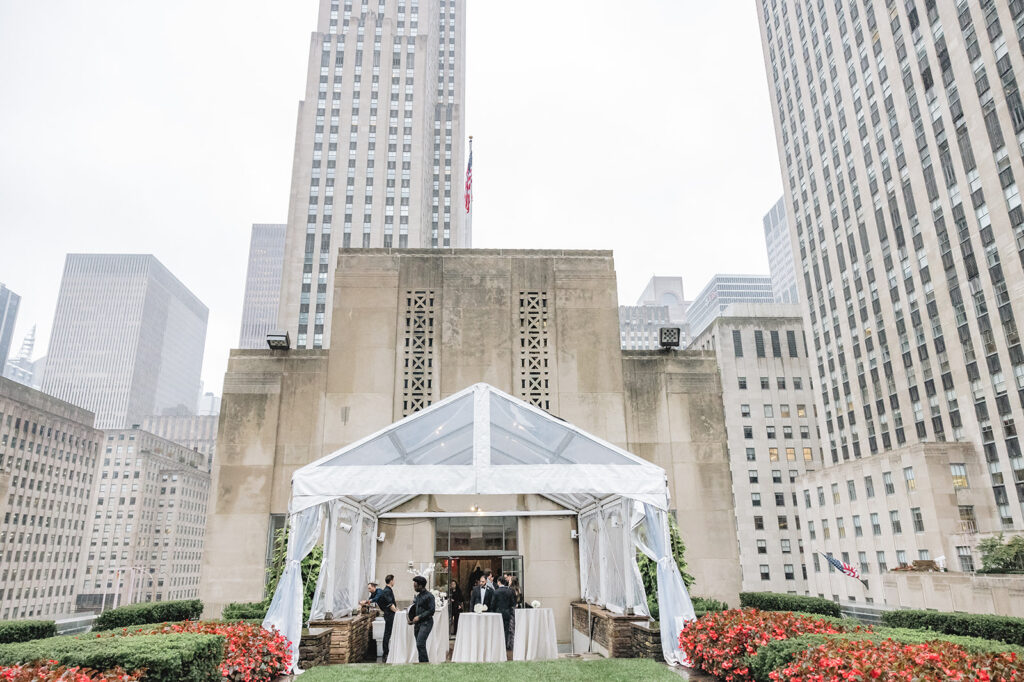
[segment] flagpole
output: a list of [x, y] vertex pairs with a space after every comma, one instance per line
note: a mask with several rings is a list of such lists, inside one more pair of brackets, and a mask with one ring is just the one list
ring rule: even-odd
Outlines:
[[[470, 248], [472, 245], [472, 228], [473, 216], [471, 175], [467, 180], [467, 188], [468, 200], [466, 220], [466, 226], [464, 231], [462, 247]], [[466, 172], [472, 174], [473, 135], [468, 136], [469, 146], [469, 165]]]

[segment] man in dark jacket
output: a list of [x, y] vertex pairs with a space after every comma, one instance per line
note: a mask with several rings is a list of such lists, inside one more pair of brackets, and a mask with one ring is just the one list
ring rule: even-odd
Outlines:
[[433, 594], [426, 589], [426, 579], [422, 576], [417, 576], [413, 578], [415, 594], [413, 605], [410, 609], [411, 622], [414, 626], [414, 633], [418, 654], [418, 662], [428, 664], [427, 641], [433, 627], [433, 618], [435, 611], [435, 600]]
[[471, 612], [475, 612], [475, 606], [478, 604], [483, 604], [490, 610], [494, 591], [487, 588], [485, 576], [481, 575], [476, 586], [474, 586], [471, 595], [471, 599], [470, 608]]
[[392, 632], [395, 613], [397, 612], [396, 602], [393, 590], [393, 585], [394, 575], [390, 574], [385, 577], [385, 586], [380, 597], [376, 601], [377, 606], [381, 609], [385, 624], [382, 642], [382, 662], [386, 662], [389, 654], [389, 645]]
[[503, 576], [498, 579], [498, 586], [494, 591], [491, 609], [496, 613], [500, 613], [502, 617], [505, 636], [506, 649], [510, 651], [513, 647], [513, 633], [511, 625], [516, 599], [514, 592], [509, 588], [507, 579]]

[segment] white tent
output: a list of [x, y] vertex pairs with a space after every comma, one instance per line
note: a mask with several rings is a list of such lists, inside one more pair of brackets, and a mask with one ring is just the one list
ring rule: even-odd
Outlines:
[[293, 473], [287, 563], [264, 622], [295, 643], [301, 634], [303, 605], [300, 563], [324, 535], [324, 556], [311, 615], [348, 614], [357, 607], [363, 588], [375, 573], [377, 517], [422, 494], [459, 495], [539, 494], [578, 514], [582, 597], [613, 610], [646, 613], [646, 601], [635, 559], [636, 547], [657, 562], [663, 648], [667, 662], [684, 662], [676, 641], [683, 622], [694, 617], [692, 605], [670, 551], [667, 514], [668, 492], [665, 470], [482, 382], [455, 394], [372, 435], [309, 464]]

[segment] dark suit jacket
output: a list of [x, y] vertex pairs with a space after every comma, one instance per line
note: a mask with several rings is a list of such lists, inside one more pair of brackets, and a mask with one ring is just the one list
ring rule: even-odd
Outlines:
[[492, 604], [489, 608], [495, 613], [506, 614], [511, 614], [515, 607], [516, 599], [515, 593], [508, 586], [499, 586], [494, 592]]
[[488, 607], [488, 610], [492, 610], [492, 605], [493, 591], [486, 588], [482, 588], [478, 585], [473, 588], [471, 595], [470, 610], [472, 611], [476, 604], [482, 603]]

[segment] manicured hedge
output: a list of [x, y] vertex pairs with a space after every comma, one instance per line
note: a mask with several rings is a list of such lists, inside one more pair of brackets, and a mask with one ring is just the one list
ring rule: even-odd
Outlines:
[[744, 592], [739, 594], [741, 607], [754, 608], [765, 611], [789, 611], [816, 614], [840, 618], [841, 614], [839, 604], [833, 601], [821, 598], [768, 592]]
[[93, 627], [96, 631], [120, 628], [146, 624], [190, 620], [196, 620], [201, 617], [203, 606], [201, 601], [196, 600], [174, 601], [134, 604], [105, 611], [99, 615]]
[[21, 643], [0, 645], [0, 666], [50, 660], [69, 666], [78, 666], [102, 671], [120, 667], [129, 672], [145, 668], [147, 682], [205, 682], [222, 678], [219, 666], [225, 655], [225, 637], [211, 634], [168, 634], [170, 635], [126, 637], [63, 636]]
[[24, 642], [56, 636], [56, 626], [54, 621], [27, 621], [0, 621], [0, 644]]
[[863, 641], [882, 642], [889, 639], [900, 644], [912, 645], [938, 641], [949, 642], [960, 646], [971, 654], [985, 654], [1011, 652], [1024, 657], [1024, 648], [1010, 644], [984, 639], [946, 635], [934, 632], [901, 628], [878, 627], [871, 632], [858, 632], [838, 634], [809, 634], [786, 639], [769, 641], [758, 649], [755, 655], [746, 658], [745, 663], [749, 668], [754, 679], [758, 682], [771, 682], [769, 675], [772, 671], [783, 669], [803, 651], [820, 646], [827, 640], [840, 639], [859, 642]]
[[268, 604], [261, 602], [250, 602], [248, 603], [231, 603], [224, 607], [222, 614], [222, 618], [226, 621], [237, 620], [264, 620], [268, 608]]
[[724, 611], [729, 609], [728, 604], [724, 602], [710, 598], [698, 597], [692, 597], [692, 602], [694, 610], [700, 612], [715, 612]]
[[1008, 616], [990, 616], [972, 613], [945, 613], [938, 611], [887, 611], [882, 614], [882, 623], [890, 627], [901, 628], [911, 628], [915, 630], [932, 630], [949, 635], [959, 635], [963, 637], [977, 637], [1024, 646], [1024, 618], [1012, 618]]

